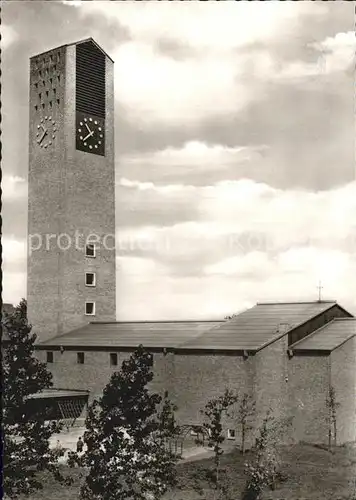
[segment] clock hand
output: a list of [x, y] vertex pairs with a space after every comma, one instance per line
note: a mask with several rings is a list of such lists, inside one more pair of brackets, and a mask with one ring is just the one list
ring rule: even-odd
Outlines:
[[43, 128], [44, 132], [40, 140], [39, 139], [39, 143], [41, 143], [46, 135], [47, 135], [47, 130]]
[[91, 131], [86, 122], [85, 124], [89, 133], [91, 133]]
[[84, 141], [86, 141], [89, 137], [93, 136], [94, 132], [95, 131], [91, 131], [83, 140]]

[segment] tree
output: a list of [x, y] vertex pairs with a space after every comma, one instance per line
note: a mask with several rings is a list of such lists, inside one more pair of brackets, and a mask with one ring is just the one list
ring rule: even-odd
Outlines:
[[340, 406], [340, 403], [337, 402], [335, 388], [331, 385], [328, 392], [326, 401], [326, 405], [328, 412], [328, 423], [329, 427], [328, 432], [328, 440], [329, 450], [331, 449], [332, 441], [332, 437], [333, 439], [335, 447], [337, 443], [337, 410]]
[[281, 463], [278, 449], [283, 435], [287, 429], [291, 424], [291, 419], [283, 419], [277, 420], [272, 414], [271, 410], [269, 410], [258, 431], [258, 436], [256, 439], [256, 447], [254, 459], [246, 464], [245, 472], [248, 477], [245, 488], [243, 500], [255, 500], [259, 499], [265, 487], [269, 487], [274, 491], [277, 479], [283, 479], [280, 469]]
[[81, 491], [81, 497], [85, 499], [108, 500], [129, 500], [159, 499], [176, 481], [176, 464], [178, 457], [171, 452], [166, 445], [167, 440], [175, 432], [174, 409], [166, 393], [163, 403], [160, 395], [148, 391], [147, 384], [153, 380], [153, 356], [141, 346], [123, 363], [121, 369], [113, 374], [100, 399], [93, 402], [89, 409], [86, 421], [86, 431], [84, 435], [84, 442], [87, 446], [87, 450], [81, 459], [77, 458], [80, 464], [89, 467], [89, 472]]
[[31, 327], [27, 320], [27, 304], [24, 298], [11, 314], [3, 316], [3, 329], [8, 335], [9, 339], [3, 354], [3, 413], [4, 475], [3, 485], [6, 496], [10, 498], [16, 498], [22, 494], [27, 495], [43, 487], [37, 472], [47, 470], [52, 472], [57, 480], [64, 481], [58, 470], [55, 453], [49, 449], [49, 438], [55, 433], [60, 432], [60, 424], [49, 421], [47, 412], [41, 407], [30, 396], [52, 386], [52, 376], [47, 370], [46, 365], [34, 357], [34, 344], [37, 336], [31, 333]]
[[[232, 391], [226, 389], [223, 395], [210, 400], [201, 411], [205, 419], [203, 426], [208, 436], [208, 447], [212, 448], [214, 455], [214, 468], [205, 470], [205, 477], [213, 487], [214, 491], [214, 499], [219, 498], [226, 500], [229, 495], [229, 487], [226, 480], [223, 476], [224, 471], [221, 468], [221, 457], [224, 451], [222, 446], [225, 440], [225, 436], [223, 430], [223, 418], [231, 416], [229, 412], [231, 408], [238, 400], [238, 396]], [[196, 444], [202, 444], [198, 438]], [[201, 492], [201, 486], [195, 487]]]
[[252, 398], [248, 393], [244, 393], [244, 394], [240, 403], [238, 411], [238, 421], [241, 426], [241, 450], [242, 454], [245, 454], [246, 438], [247, 433], [254, 427], [250, 423], [250, 419], [254, 416], [255, 412], [255, 402]]

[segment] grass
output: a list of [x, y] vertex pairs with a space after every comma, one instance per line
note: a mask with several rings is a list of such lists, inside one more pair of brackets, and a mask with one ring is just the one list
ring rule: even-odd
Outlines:
[[[288, 477], [287, 481], [279, 486], [275, 491], [266, 491], [262, 499], [269, 500], [352, 500], [356, 499], [351, 493], [351, 481], [356, 478], [356, 447], [339, 447], [330, 452], [326, 450], [309, 445], [300, 444], [295, 446], [282, 449], [283, 464], [283, 471]], [[80, 485], [84, 478], [84, 472], [80, 469], [70, 469], [63, 467], [65, 475], [71, 475], [74, 481], [70, 487], [57, 484], [48, 476], [43, 477], [44, 489], [31, 496], [28, 500], [73, 500], [78, 498]], [[182, 463], [178, 466], [180, 483], [184, 485], [184, 489], [178, 489], [167, 494], [163, 500], [205, 500], [208, 496], [200, 496], [193, 489], [192, 473], [211, 465], [211, 458], [192, 462]], [[242, 457], [237, 450], [222, 456], [222, 466], [225, 467], [231, 480], [234, 493], [234, 499], [238, 500], [245, 484], [244, 465], [249, 456]]]

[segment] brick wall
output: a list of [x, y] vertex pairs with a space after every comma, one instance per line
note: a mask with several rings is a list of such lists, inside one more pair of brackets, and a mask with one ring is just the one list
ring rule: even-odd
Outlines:
[[331, 366], [331, 383], [335, 390], [336, 400], [340, 405], [337, 411], [337, 442], [340, 444], [347, 442], [351, 442], [356, 440], [356, 338], [352, 338], [341, 346], [333, 351], [330, 356]]
[[288, 416], [287, 405], [288, 397], [288, 393], [290, 389], [288, 374], [287, 335], [265, 347], [254, 356], [255, 364], [255, 375], [254, 392], [256, 403], [257, 416], [256, 427], [260, 426], [268, 411], [272, 409], [272, 414], [278, 419], [284, 418]]
[[328, 443], [328, 432], [326, 400], [329, 383], [329, 358], [326, 354], [325, 356], [295, 354], [289, 361], [289, 380], [288, 384], [289, 392], [289, 410], [291, 415], [294, 415], [294, 439], [296, 442], [301, 441], [317, 443]]
[[[44, 108], [35, 108], [40, 88], [34, 86], [39, 76], [32, 60], [30, 72], [30, 114], [28, 235], [41, 235], [42, 247], [28, 255], [28, 277], [27, 290], [29, 319], [41, 342], [87, 323], [92, 317], [84, 315], [85, 300], [96, 301], [96, 321], [112, 321], [116, 319], [115, 263], [115, 194], [113, 65], [107, 58], [106, 71], [106, 102], [107, 106], [105, 146], [105, 157], [75, 150], [75, 45], [60, 48], [61, 58], [56, 70], [60, 78], [56, 90], [59, 101], [49, 109], [47, 101]], [[57, 133], [52, 145], [45, 150], [36, 143], [37, 125], [44, 116], [51, 116], [56, 120]], [[106, 235], [112, 235], [108, 241], [110, 248], [106, 249], [101, 244], [96, 259], [85, 258], [84, 243], [89, 234], [95, 234], [102, 239]], [[85, 271], [96, 271], [96, 288], [85, 287]], [[47, 248], [44, 243], [47, 235], [54, 235]], [[64, 235], [60, 241], [61, 249], [55, 241], [60, 235]], [[78, 233], [78, 245], [74, 242]], [[68, 237], [71, 241], [67, 249]]]
[[[78, 351], [67, 350], [62, 353], [59, 351], [54, 351], [54, 362], [47, 365], [53, 376], [53, 381], [54, 387], [69, 389], [84, 389], [90, 391], [89, 402], [101, 395], [104, 388], [109, 381], [112, 374], [116, 371], [120, 369], [122, 362], [130, 357], [131, 352], [103, 351], [85, 351], [79, 348]], [[151, 389], [163, 394], [166, 389], [169, 390], [172, 380], [172, 355], [163, 356], [160, 352], [154, 355], [154, 364], [155, 378], [151, 385]], [[118, 358], [118, 366], [110, 366], [110, 352], [117, 352]], [[36, 355], [41, 361], [46, 362], [46, 350], [37, 350]], [[84, 352], [85, 358], [85, 364], [77, 364], [77, 352]]]

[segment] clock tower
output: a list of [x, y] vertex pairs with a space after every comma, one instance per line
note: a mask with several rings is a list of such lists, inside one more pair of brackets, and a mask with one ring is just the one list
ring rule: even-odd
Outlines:
[[92, 38], [72, 44], [66, 45], [30, 58], [29, 189], [28, 214], [28, 279], [27, 288], [28, 316], [39, 341], [44, 341], [93, 321], [116, 321], [115, 260], [115, 194], [113, 62]]

